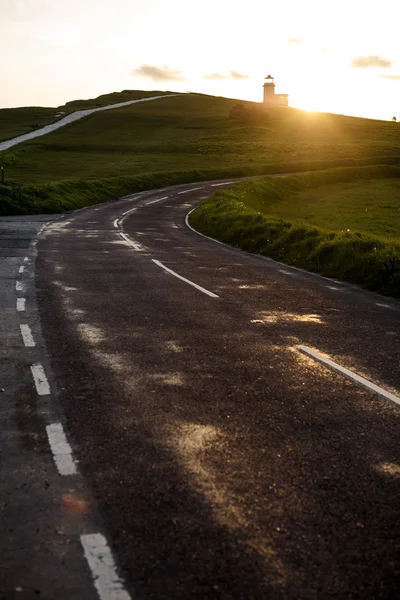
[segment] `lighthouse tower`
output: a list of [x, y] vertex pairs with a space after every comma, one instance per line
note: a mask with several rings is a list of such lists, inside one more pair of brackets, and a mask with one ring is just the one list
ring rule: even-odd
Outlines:
[[274, 78], [270, 75], [268, 75], [265, 79], [264, 86], [263, 84], [264, 92], [264, 103], [271, 104], [271, 103], [275, 103], [275, 87]]
[[275, 86], [274, 79], [270, 74], [264, 79], [263, 90], [264, 90], [263, 99], [264, 105], [271, 106], [288, 106], [288, 94], [275, 94]]

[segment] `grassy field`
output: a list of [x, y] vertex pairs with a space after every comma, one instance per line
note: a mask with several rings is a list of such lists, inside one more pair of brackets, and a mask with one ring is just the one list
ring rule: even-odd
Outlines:
[[195, 228], [207, 235], [250, 251], [271, 257], [289, 264], [315, 271], [327, 276], [353, 282], [379, 292], [400, 298], [400, 167], [376, 166], [375, 167], [341, 168], [281, 178], [272, 178], [238, 184], [231, 190], [216, 193], [191, 214], [190, 221]]
[[24, 108], [20, 108], [0, 109], [0, 141], [7, 140], [32, 131], [49, 124], [58, 120], [56, 116], [60, 109], [53, 108], [31, 107]]
[[55, 117], [61, 112], [68, 114], [80, 110], [95, 108], [107, 105], [155, 95], [163, 95], [167, 92], [154, 92], [132, 91], [127, 91], [119, 93], [114, 93], [101, 96], [95, 99], [70, 101], [66, 104], [56, 108], [44, 107], [31, 107], [4, 109], [0, 109], [0, 141], [7, 140], [12, 138], [32, 131], [54, 122], [63, 117]]
[[270, 208], [270, 214], [283, 219], [289, 219], [294, 222], [313, 225], [338, 231], [359, 231], [379, 236], [400, 239], [400, 177], [391, 179], [359, 181], [348, 183], [329, 184], [305, 191], [292, 198], [280, 202]]
[[263, 111], [256, 103], [244, 103], [247, 112], [241, 120], [228, 118], [236, 100], [196, 95], [184, 95], [95, 114], [50, 134], [3, 152], [0, 157], [6, 168], [7, 180], [20, 184], [43, 184], [60, 180], [100, 179], [151, 173], [180, 172], [196, 170], [240, 170], [250, 175], [276, 170], [301, 170], [340, 165], [370, 164], [389, 161], [398, 162], [400, 158], [400, 129], [399, 124], [325, 114], [314, 114], [294, 109], [278, 108]]

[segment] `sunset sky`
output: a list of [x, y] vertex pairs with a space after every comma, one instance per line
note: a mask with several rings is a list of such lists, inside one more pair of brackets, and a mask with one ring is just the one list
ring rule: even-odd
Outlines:
[[290, 105], [310, 110], [318, 110], [383, 119], [400, 118], [400, 2], [392, 0], [369, 2], [361, 0], [281, 0], [274, 2], [223, 0], [203, 0], [197, 3], [180, 0], [16, 0], [0, 0], [1, 17], [0, 24], [0, 107], [29, 106], [58, 106], [69, 100], [92, 97], [124, 89], [191, 91], [261, 101], [263, 78], [270, 73], [275, 77], [278, 93], [288, 93]]

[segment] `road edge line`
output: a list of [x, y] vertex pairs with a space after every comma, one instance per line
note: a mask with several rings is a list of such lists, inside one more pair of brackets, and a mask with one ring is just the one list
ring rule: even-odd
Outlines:
[[366, 388], [380, 396], [397, 404], [400, 405], [400, 397], [387, 391], [361, 376], [331, 360], [329, 357], [304, 345], [297, 345], [296, 347], [300, 352], [309, 356], [328, 367], [341, 374], [347, 378]]

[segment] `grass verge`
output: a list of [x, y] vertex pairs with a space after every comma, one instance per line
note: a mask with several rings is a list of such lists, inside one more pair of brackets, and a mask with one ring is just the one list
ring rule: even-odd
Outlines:
[[207, 180], [232, 176], [241, 176], [245, 174], [239, 168], [235, 174], [230, 170], [219, 169], [214, 171], [200, 170], [173, 172], [150, 173], [129, 177], [119, 177], [93, 180], [68, 180], [38, 185], [27, 185], [22, 187], [15, 184], [7, 185], [0, 185], [0, 216], [29, 214], [52, 214], [76, 209], [114, 199], [144, 190], [157, 189], [161, 187]]
[[400, 298], [400, 241], [364, 232], [332, 229], [290, 219], [284, 219], [273, 213], [282, 204], [292, 201], [293, 206], [301, 201], [301, 195], [313, 189], [331, 184], [364, 182], [400, 178], [400, 168], [386, 165], [368, 167], [340, 168], [280, 178], [272, 178], [240, 183], [230, 190], [216, 193], [197, 208], [190, 216], [190, 224], [199, 231], [214, 238], [252, 252], [264, 255], [286, 263], [331, 277], [355, 283], [370, 290]]
[[[20, 186], [18, 181], [8, 184], [0, 185], [0, 216], [31, 214], [53, 214], [76, 209], [114, 199], [144, 190], [155, 189], [166, 186], [227, 178], [259, 176], [268, 174], [291, 173], [305, 171], [316, 171], [341, 164], [341, 160], [320, 161], [306, 161], [292, 162], [254, 166], [244, 166], [208, 169], [196, 169], [181, 171], [152, 172], [133, 176], [110, 177], [102, 179], [82, 179], [62, 180], [48, 183], [25, 185]], [[356, 159], [347, 159], [346, 164], [359, 164]], [[374, 159], [366, 160], [361, 163], [372, 163]], [[391, 157], [386, 158], [390, 163]]]

